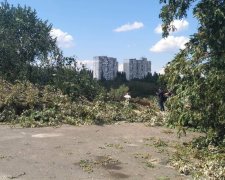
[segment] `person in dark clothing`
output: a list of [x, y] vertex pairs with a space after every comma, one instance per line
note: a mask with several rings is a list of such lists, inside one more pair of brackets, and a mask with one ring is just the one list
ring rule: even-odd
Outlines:
[[158, 92], [156, 93], [158, 97], [158, 101], [160, 109], [160, 111], [165, 111], [164, 105], [165, 99], [164, 92], [159, 88]]
[[168, 98], [172, 96], [172, 90], [169, 90], [168, 92], [164, 94], [167, 98]]

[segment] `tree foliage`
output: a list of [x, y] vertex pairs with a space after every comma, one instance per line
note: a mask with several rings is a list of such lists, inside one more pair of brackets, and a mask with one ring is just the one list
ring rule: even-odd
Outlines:
[[172, 124], [181, 128], [185, 126], [190, 126], [204, 130], [207, 134], [208, 142], [216, 144], [224, 139], [225, 133], [225, 68], [225, 0], [198, 0], [200, 1], [190, 0], [181, 1], [175, 0], [161, 0], [160, 2], [164, 4], [161, 10], [160, 16], [163, 22], [163, 36], [166, 37], [170, 34], [168, 33], [175, 28], [171, 26], [171, 22], [175, 19], [180, 19], [187, 16], [187, 12], [191, 5], [194, 5], [193, 10], [193, 14], [197, 19], [199, 23], [199, 26], [196, 33], [192, 35], [184, 50], [181, 50], [167, 67], [165, 76], [169, 87], [173, 89], [175, 93], [169, 104], [170, 114], [169, 122]]
[[1, 2], [0, 9], [0, 75], [10, 80], [21, 78], [19, 79], [23, 79], [29, 72], [29, 66], [36, 61], [42, 62], [47, 61], [48, 57], [52, 56], [56, 56], [59, 52], [56, 44], [56, 40], [51, 37], [50, 32], [53, 26], [47, 22], [49, 21], [43, 21], [37, 17], [37, 13], [29, 7], [22, 7], [19, 5], [15, 7], [11, 5], [7, 1]]
[[38, 84], [43, 86], [48, 85], [54, 86], [56, 89], [60, 89], [63, 93], [68, 95], [74, 100], [82, 96], [87, 98], [88, 100], [92, 100], [101, 93], [104, 89], [105, 88], [101, 87], [97, 80], [93, 79], [93, 75], [92, 72], [84, 67], [78, 67], [76, 59], [73, 57], [63, 57], [63, 56], [59, 58], [61, 59], [52, 64], [47, 65], [49, 66], [31, 66], [31, 75], [27, 77], [28, 78], [26, 79], [35, 84]]
[[30, 81], [35, 84], [44, 85], [42, 86], [49, 85], [53, 86], [57, 89], [60, 89], [63, 93], [69, 95], [72, 99], [76, 99], [77, 97], [84, 96], [92, 100], [102, 91], [99, 85], [92, 77], [92, 73], [83, 67], [78, 69], [75, 57], [64, 57], [56, 45], [56, 40], [51, 37], [50, 33], [52, 29], [52, 25], [47, 22], [49, 21], [44, 21], [38, 18], [35, 10], [33, 10], [29, 7], [13, 6], [6, 1], [1, 3], [0, 10], [0, 77], [1, 77], [12, 82], [18, 80]]
[[[79, 125], [84, 124], [109, 124], [117, 121], [140, 122], [148, 122], [154, 125], [157, 121], [151, 119], [156, 119], [155, 105], [151, 105], [151, 108], [128, 104], [124, 101], [120, 99], [120, 101], [100, 101], [97, 99], [90, 101], [83, 97], [73, 100], [67, 95], [66, 95], [60, 90], [48, 85], [44, 86], [35, 85], [29, 82], [25, 81], [22, 82], [18, 81], [12, 84], [0, 78], [0, 123], [18, 123], [24, 127], [37, 127], [58, 125], [65, 124]], [[112, 92], [112, 94], [115, 98], [120, 96], [121, 92], [127, 88], [122, 86], [116, 93]], [[160, 122], [163, 123], [162, 119], [158, 118]]]
[[103, 86], [109, 91], [112, 89], [118, 89], [122, 86], [124, 85], [128, 87], [128, 90], [132, 97], [148, 97], [153, 95], [154, 97], [155, 93], [161, 84], [160, 80], [159, 79], [159, 75], [156, 73], [152, 74], [150, 73], [142, 79], [135, 79], [129, 80], [131, 81], [126, 80], [126, 76], [125, 73], [118, 72], [117, 77], [113, 80], [109, 81], [109, 80], [102, 79], [100, 82], [102, 86]]

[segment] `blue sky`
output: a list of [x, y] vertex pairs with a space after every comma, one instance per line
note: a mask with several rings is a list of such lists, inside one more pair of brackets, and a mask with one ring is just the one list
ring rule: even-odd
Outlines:
[[52, 35], [58, 38], [58, 44], [63, 51], [65, 56], [71, 56], [75, 55], [79, 61], [88, 62], [92, 60], [94, 56], [99, 56], [104, 55], [117, 58], [118, 62], [122, 64], [124, 59], [146, 57], [152, 62], [152, 72], [159, 72], [166, 63], [170, 61], [188, 39], [190, 35], [197, 31], [197, 22], [190, 16], [186, 19], [182, 21], [177, 21], [173, 23], [177, 28], [177, 32], [171, 34], [169, 38], [163, 40], [160, 31], [161, 20], [159, 19], [159, 15], [161, 7], [158, 0], [7, 0], [11, 4], [15, 4], [26, 5], [36, 9], [38, 17], [44, 20], [48, 20], [53, 26]]

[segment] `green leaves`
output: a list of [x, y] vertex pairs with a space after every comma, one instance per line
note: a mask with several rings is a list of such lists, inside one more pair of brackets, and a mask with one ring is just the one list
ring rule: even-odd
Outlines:
[[[84, 97], [80, 97], [73, 101], [69, 96], [63, 94], [62, 91], [50, 86], [39, 86], [26, 82], [22, 82], [18, 81], [14, 84], [12, 84], [0, 79], [0, 122], [9, 123], [18, 123], [24, 127], [37, 127], [59, 125], [63, 123], [75, 125], [86, 124], [107, 124], [119, 121], [138, 122], [149, 122], [153, 121], [153, 117], [157, 117], [156, 108], [152, 104], [151, 108], [138, 105], [139, 104], [126, 103], [123, 99], [118, 102], [114, 101], [104, 101], [96, 99], [93, 101], [89, 101]], [[127, 87], [121, 87], [118, 91], [118, 95]]]
[[[174, 125], [181, 127], [190, 127], [200, 129], [208, 134], [208, 130], [211, 129], [214, 133], [211, 143], [216, 143], [217, 146], [225, 137], [225, 90], [225, 45], [225, 1], [223, 0], [218, 1], [210, 0], [199, 0], [193, 9], [193, 13], [199, 22], [199, 27], [196, 33], [191, 38], [185, 49], [178, 53], [165, 71], [165, 78], [168, 84], [169, 88], [174, 90], [175, 95], [168, 103], [170, 111], [169, 122]], [[167, 35], [171, 28], [170, 23], [177, 18], [181, 18], [186, 16], [186, 12], [193, 1], [181, 1], [179, 4], [178, 1], [163, 1], [167, 4], [162, 9], [160, 16], [162, 18], [164, 29], [164, 36]]]
[[161, 10], [159, 17], [162, 19], [163, 23], [162, 27], [163, 33], [163, 37], [167, 37], [168, 36], [170, 31], [174, 31], [175, 30], [173, 25], [171, 25], [172, 21], [175, 19], [181, 19], [187, 16], [187, 11], [192, 3], [196, 1], [197, 0], [160, 0], [160, 3], [163, 4], [164, 4]]
[[0, 75], [4, 77], [9, 80], [21, 79], [25, 79], [28, 73], [28, 68], [33, 62], [37, 60], [40, 62], [46, 60], [49, 55], [55, 55], [59, 52], [56, 44], [56, 40], [51, 37], [50, 34], [52, 27], [53, 26], [46, 21], [43, 21], [37, 17], [37, 13], [29, 7], [22, 7], [19, 5], [15, 7], [11, 5], [6, 1], [1, 3], [0, 12]]

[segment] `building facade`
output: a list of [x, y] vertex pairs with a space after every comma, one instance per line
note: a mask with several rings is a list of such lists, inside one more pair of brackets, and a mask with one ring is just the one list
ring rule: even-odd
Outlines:
[[104, 56], [96, 56], [95, 58], [94, 56], [93, 71], [93, 77], [99, 80], [101, 80], [103, 78], [107, 80], [112, 80], [116, 77], [118, 70], [118, 63], [116, 58]]
[[124, 71], [126, 74], [126, 78], [127, 80], [136, 79], [141, 79], [145, 77], [149, 73], [151, 73], [151, 61], [148, 61], [147, 58], [141, 58], [140, 60], [134, 59], [129, 59], [124, 61], [123, 65]]

